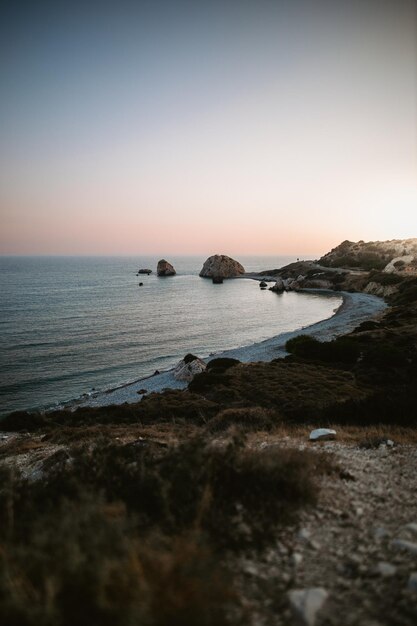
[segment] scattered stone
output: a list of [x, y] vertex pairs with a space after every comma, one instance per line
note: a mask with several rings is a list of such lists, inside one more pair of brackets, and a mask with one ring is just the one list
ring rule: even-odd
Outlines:
[[175, 379], [181, 381], [186, 381], [188, 382], [192, 380], [196, 374], [203, 372], [206, 368], [206, 363], [202, 360], [195, 356], [188, 353], [176, 366], [173, 373]]
[[148, 275], [152, 273], [152, 270], [150, 269], [139, 269], [138, 272], [138, 274], [146, 274]]
[[374, 531], [374, 535], [375, 539], [380, 540], [385, 538], [389, 536], [391, 534], [383, 527], [376, 527]]
[[295, 552], [292, 555], [293, 566], [297, 567], [302, 563], [303, 559], [303, 557], [301, 553]]
[[324, 440], [335, 439], [336, 437], [336, 431], [331, 429], [323, 428], [312, 430], [309, 437], [310, 441]]
[[401, 539], [395, 539], [391, 542], [392, 547], [402, 550], [406, 551], [412, 554], [417, 555], [417, 543], [413, 543], [413, 542]]
[[210, 277], [208, 278], [218, 277], [227, 278], [239, 276], [245, 273], [244, 267], [237, 261], [225, 255], [213, 255], [206, 260], [200, 273], [200, 277]]
[[162, 277], [163, 276], [172, 276], [176, 274], [176, 272], [173, 266], [168, 262], [164, 259], [162, 259], [158, 262], [157, 269], [157, 275]]
[[316, 620], [317, 614], [323, 606], [328, 596], [328, 592], [323, 588], [318, 587], [299, 590], [293, 590], [289, 592], [289, 600], [291, 608], [295, 616], [306, 626], [314, 626]]
[[392, 439], [387, 439], [386, 441], [386, 445], [389, 447], [393, 447], [394, 445], [394, 441], [390, 440]]
[[143, 282], [139, 282], [139, 286], [143, 286]]
[[417, 592], [417, 572], [414, 572], [410, 574], [408, 581], [407, 587], [409, 591], [413, 592]]
[[412, 522], [407, 524], [403, 527], [404, 530], [409, 532], [410, 534], [415, 535], [417, 536], [417, 523]]
[[137, 394], [138, 394], [142, 395], [147, 393], [147, 389], [141, 388], [143, 389], [139, 389], [137, 392]]
[[302, 541], [307, 542], [309, 541], [311, 536], [311, 532], [306, 528], [301, 528], [298, 534], [298, 538]]
[[380, 575], [385, 578], [391, 577], [395, 575], [397, 571], [396, 567], [390, 563], [384, 561], [377, 563], [376, 569], [376, 573]]
[[265, 281], [261, 281], [259, 284], [260, 288], [265, 288], [267, 287], [267, 283]]

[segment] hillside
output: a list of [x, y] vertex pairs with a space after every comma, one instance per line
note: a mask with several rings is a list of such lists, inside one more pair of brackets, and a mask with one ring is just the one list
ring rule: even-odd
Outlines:
[[349, 268], [356, 268], [364, 270], [382, 270], [388, 272], [405, 272], [413, 274], [417, 274], [417, 238], [410, 238], [412, 239], [368, 242], [361, 241], [357, 242], [353, 242], [346, 240], [319, 259], [318, 263], [324, 266], [330, 267]]

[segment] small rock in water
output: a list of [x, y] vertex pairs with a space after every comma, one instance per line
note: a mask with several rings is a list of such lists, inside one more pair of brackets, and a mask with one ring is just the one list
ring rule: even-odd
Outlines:
[[292, 611], [299, 620], [306, 626], [314, 626], [318, 612], [324, 604], [328, 596], [328, 592], [323, 588], [318, 587], [299, 590], [294, 590], [289, 592], [289, 599]]
[[324, 428], [320, 428], [312, 431], [311, 432], [309, 438], [312, 441], [322, 440], [329, 439], [335, 439], [336, 435], [336, 431], [331, 429]]
[[142, 395], [147, 393], [147, 389], [142, 388], [138, 390], [137, 393], [138, 394]]

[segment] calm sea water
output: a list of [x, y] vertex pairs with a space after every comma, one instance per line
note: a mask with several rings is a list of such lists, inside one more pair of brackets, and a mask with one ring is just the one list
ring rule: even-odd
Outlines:
[[[86, 391], [110, 388], [172, 366], [188, 351], [203, 356], [226, 349], [247, 345], [286, 331], [310, 324], [330, 316], [335, 306], [335, 299], [322, 296], [290, 293], [279, 296], [268, 291], [261, 291], [256, 280], [230, 280], [219, 286], [197, 276], [206, 257], [170, 257], [178, 273], [175, 277], [159, 278], [154, 275], [137, 277], [135, 272], [141, 267], [156, 269], [157, 257], [2, 257], [0, 261], [0, 415], [13, 410], [43, 407], [76, 398]], [[296, 259], [292, 257], [239, 257], [248, 272], [283, 266]]]

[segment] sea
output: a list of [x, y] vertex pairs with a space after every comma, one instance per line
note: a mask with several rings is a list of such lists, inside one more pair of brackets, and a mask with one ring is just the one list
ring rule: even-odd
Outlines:
[[[259, 288], [259, 282], [249, 279], [228, 280], [219, 286], [198, 276], [206, 256], [168, 257], [178, 273], [175, 277], [156, 277], [157, 257], [141, 256], [103, 257], [0, 257], [0, 416], [12, 411], [49, 408], [80, 397], [83, 393], [113, 388], [173, 367], [184, 355], [190, 352], [203, 358], [227, 349], [250, 345], [284, 332], [294, 330], [330, 317], [335, 309], [335, 298], [317, 294], [285, 293], [281, 296]], [[248, 273], [281, 267], [297, 259], [289, 256], [259, 257], [238, 257]], [[153, 269], [152, 275], [136, 275], [139, 268]]]

